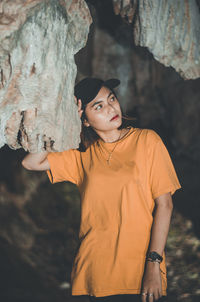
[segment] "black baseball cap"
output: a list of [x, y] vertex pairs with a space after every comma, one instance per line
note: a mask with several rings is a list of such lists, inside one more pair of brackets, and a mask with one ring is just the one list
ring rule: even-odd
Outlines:
[[102, 86], [103, 86], [107, 87], [111, 89], [118, 86], [120, 84], [120, 80], [115, 78], [112, 78], [105, 81], [99, 78], [89, 77], [87, 77], [83, 79], [76, 84], [74, 90], [74, 94], [77, 98], [78, 99], [76, 100], [81, 99], [83, 107], [95, 98]]

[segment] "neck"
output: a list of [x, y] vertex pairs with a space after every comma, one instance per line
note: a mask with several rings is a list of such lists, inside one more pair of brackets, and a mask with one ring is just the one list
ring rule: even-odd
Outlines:
[[98, 134], [103, 141], [106, 142], [111, 143], [117, 141], [121, 138], [127, 133], [128, 129], [123, 129], [117, 130], [119, 129], [115, 129], [113, 130], [108, 132], [98, 133]]

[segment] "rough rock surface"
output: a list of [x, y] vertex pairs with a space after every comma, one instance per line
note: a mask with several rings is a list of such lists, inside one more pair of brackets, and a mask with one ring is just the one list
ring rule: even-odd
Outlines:
[[185, 79], [195, 79], [200, 77], [200, 50], [199, 46], [200, 42], [200, 13], [197, 4], [195, 0], [179, 0], [175, 1], [171, 0], [163, 0], [159, 1], [149, 0], [140, 0], [136, 1], [126, 0], [113, 0], [113, 6], [115, 13], [120, 15], [131, 23], [135, 16], [134, 29], [134, 38], [136, 45], [147, 47], [156, 59], [157, 60], [166, 66], [172, 66]]
[[38, 152], [44, 149], [51, 151], [62, 151], [71, 148], [77, 148], [80, 141], [81, 124], [74, 98], [74, 86], [77, 69], [74, 60], [74, 56], [86, 43], [90, 25], [92, 21], [87, 4], [82, 0], [62, 0], [58, 1], [52, 0], [41, 1], [41, 0], [18, 1], [2, 0], [0, 6], [0, 149], [5, 143], [14, 150], [22, 147], [30, 152]]
[[132, 22], [136, 12], [138, 1], [139, 0], [112, 0], [113, 2], [113, 7], [115, 14], [119, 14], [124, 18], [130, 23]]

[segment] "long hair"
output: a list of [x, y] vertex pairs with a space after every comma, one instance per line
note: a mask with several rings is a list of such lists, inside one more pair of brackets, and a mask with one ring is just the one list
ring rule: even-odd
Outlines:
[[[88, 127], [84, 126], [83, 120], [87, 119], [84, 108], [83, 106], [83, 112], [81, 117], [82, 127], [80, 136], [81, 140], [78, 150], [84, 152], [89, 146], [95, 142], [100, 138], [99, 136], [94, 129], [90, 126]], [[118, 130], [120, 130], [129, 126], [133, 126], [133, 122], [137, 120], [137, 118], [133, 117], [129, 117], [128, 115], [124, 114], [122, 109], [121, 107], [122, 117], [122, 123], [118, 128]], [[113, 89], [109, 88], [115, 96], [118, 100], [116, 93]]]

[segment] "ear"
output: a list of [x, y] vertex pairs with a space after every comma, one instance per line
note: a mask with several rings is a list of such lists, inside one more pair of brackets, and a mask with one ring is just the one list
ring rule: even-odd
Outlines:
[[88, 121], [86, 120], [88, 119], [84, 119], [83, 123], [85, 127], [89, 127], [90, 125]]

